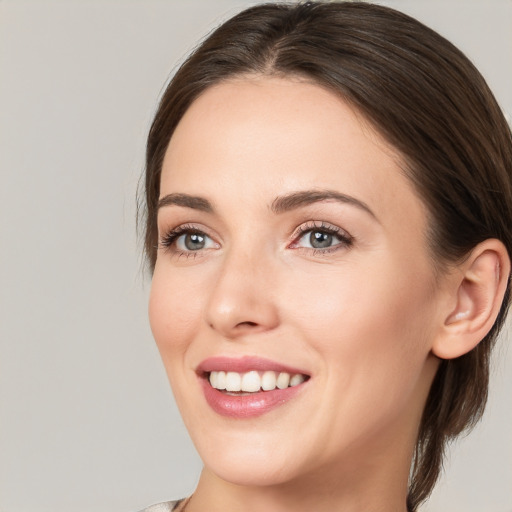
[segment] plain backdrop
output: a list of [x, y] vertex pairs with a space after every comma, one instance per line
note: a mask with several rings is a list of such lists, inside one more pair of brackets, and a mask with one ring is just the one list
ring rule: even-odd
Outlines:
[[[255, 2], [236, 0], [148, 0], [98, 1], [0, 0], [0, 512], [132, 512], [157, 501], [181, 497], [193, 491], [201, 466], [178, 415], [147, 323], [146, 304], [150, 281], [141, 274], [140, 250], [135, 237], [135, 193], [143, 162], [145, 137], [160, 93], [171, 72], [202, 36], [226, 17]], [[453, 446], [443, 478], [424, 512], [512, 512], [512, 352], [505, 334], [496, 353], [490, 401], [485, 419], [470, 436]], [[461, 47], [481, 69], [506, 113], [512, 112], [512, 0], [392, 0], [384, 2], [420, 18]]]

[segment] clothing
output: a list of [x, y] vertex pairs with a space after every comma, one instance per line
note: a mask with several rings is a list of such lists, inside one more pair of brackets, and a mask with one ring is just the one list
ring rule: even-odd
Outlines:
[[174, 501], [170, 501], [153, 505], [144, 509], [139, 512], [170, 512], [179, 510], [179, 505], [185, 500], [178, 500]]

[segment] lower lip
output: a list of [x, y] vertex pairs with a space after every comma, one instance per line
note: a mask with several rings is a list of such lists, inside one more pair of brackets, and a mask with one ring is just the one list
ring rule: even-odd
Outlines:
[[212, 387], [206, 379], [202, 378], [201, 380], [206, 401], [215, 412], [223, 416], [235, 418], [250, 418], [262, 415], [283, 405], [297, 395], [302, 389], [304, 384], [283, 389], [277, 389], [270, 391], [262, 391], [245, 395], [228, 395]]

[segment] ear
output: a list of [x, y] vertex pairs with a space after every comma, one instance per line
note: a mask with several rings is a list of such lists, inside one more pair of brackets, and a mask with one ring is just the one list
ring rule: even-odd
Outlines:
[[509, 279], [510, 269], [510, 259], [506, 249], [501, 241], [494, 239], [488, 239], [475, 247], [471, 252], [469, 257], [460, 265], [450, 289], [451, 299], [447, 302], [449, 306], [441, 330], [433, 343], [432, 352], [441, 359], [452, 359], [460, 356], [472, 350], [486, 336], [493, 325], [500, 310]]

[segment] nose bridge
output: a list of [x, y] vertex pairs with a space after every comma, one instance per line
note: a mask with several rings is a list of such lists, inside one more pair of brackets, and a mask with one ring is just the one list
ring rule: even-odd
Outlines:
[[271, 254], [253, 240], [244, 244], [241, 240], [227, 249], [221, 265], [219, 266], [217, 278], [207, 306], [206, 317], [207, 323], [225, 337], [232, 338], [244, 333], [268, 330], [276, 326], [278, 319], [278, 315], [273, 292], [270, 286], [274, 270]]

